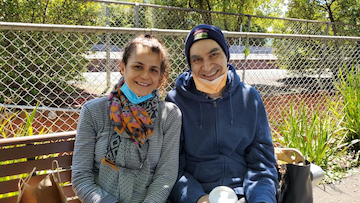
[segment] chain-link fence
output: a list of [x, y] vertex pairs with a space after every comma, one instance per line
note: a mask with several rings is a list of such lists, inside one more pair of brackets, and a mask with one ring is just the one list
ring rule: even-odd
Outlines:
[[[195, 9], [166, 6], [157, 5], [142, 3], [125, 2], [105, 0], [84, 0], [80, 1], [70, 1], [71, 3], [64, 2], [64, 4], [70, 4], [65, 8], [56, 5], [55, 11], [49, 11], [49, 5], [41, 3], [27, 12], [37, 12], [44, 13], [36, 18], [30, 16], [26, 18], [17, 18], [5, 17], [6, 21], [32, 23], [49, 23], [56, 24], [64, 22], [64, 17], [60, 10], [74, 7], [88, 8], [91, 14], [84, 12], [89, 19], [73, 19], [67, 23], [82, 25], [90, 25], [116, 27], [149, 28], [189, 30], [196, 25], [204, 23], [215, 25], [219, 27], [223, 30], [238, 32], [252, 32], [271, 33], [294, 34], [326, 35], [339, 36], [359, 36], [360, 30], [360, 25], [351, 25], [340, 23], [324, 22], [320, 21], [286, 18], [252, 15], [237, 13], [210, 11]], [[30, 5], [23, 3], [18, 3], [18, 9], [29, 7]], [[48, 19], [57, 12], [59, 20], [56, 18], [52, 20]], [[40, 16], [46, 16], [46, 14], [50, 15], [46, 18], [40, 19]]]
[[[55, 5], [52, 11], [48, 4], [40, 3], [36, 5], [32, 5], [28, 2], [18, 2], [16, 8], [9, 8], [9, 13], [14, 9], [25, 9], [24, 13], [33, 13], [35, 16], [38, 12], [42, 14], [36, 17], [30, 16], [22, 18], [15, 14], [13, 18], [9, 15], [4, 15], [9, 17], [5, 17], [5, 21], [29, 23], [46, 23], [57, 24], [65, 21], [69, 24], [117, 27], [148, 28], [189, 30], [196, 25], [204, 23], [211, 24], [219, 27], [223, 30], [238, 32], [251, 32], [270, 33], [293, 34], [327, 35], [336, 36], [359, 36], [360, 30], [360, 25], [355, 25], [309, 20], [252, 15], [239, 13], [221, 12], [186, 8], [156, 5], [143, 3], [126, 2], [106, 0], [84, 0], [80, 1], [75, 1], [63, 2], [64, 5]], [[61, 9], [70, 10], [76, 7], [90, 10], [83, 13], [88, 19], [73, 19], [69, 16], [63, 16], [72, 14]], [[67, 21], [63, 18], [68, 18], [73, 20]], [[0, 12], [0, 20], [4, 21], [1, 17], [1, 9]], [[50, 18], [54, 15], [59, 18]], [[6, 8], [3, 9], [6, 13]]]
[[224, 12], [208, 11], [204, 10], [164, 6], [140, 3], [132, 3], [101, 0], [83, 0], [95, 4], [99, 3], [103, 9], [102, 14], [103, 18], [99, 18], [98, 24], [102, 25], [118, 27], [154, 28], [165, 29], [183, 29], [188, 30], [197, 25], [203, 23], [215, 25], [224, 30], [239, 32], [252, 32], [273, 33], [296, 34], [324, 35], [347, 36], [359, 36], [360, 26], [348, 25], [340, 23], [322, 22], [321, 21], [297, 19], [273, 17]]
[[[76, 123], [81, 105], [88, 100], [99, 97], [106, 96], [120, 77], [118, 69], [124, 45], [135, 35], [143, 33], [150, 33], [160, 38], [168, 48], [171, 55], [171, 75], [162, 94], [173, 88], [177, 76], [188, 67], [183, 53], [184, 41], [188, 31], [184, 30], [152, 29], [57, 25], [14, 23], [0, 22], [0, 108], [7, 111], [7, 116], [16, 115], [13, 119], [15, 127], [26, 121], [24, 110], [30, 112], [38, 105], [35, 123], [37, 133], [44, 126], [52, 132], [76, 129]], [[270, 119], [277, 119], [279, 108], [286, 106], [290, 101], [303, 99], [310, 104], [317, 104], [324, 101], [324, 95], [330, 95], [335, 91], [334, 86], [337, 80], [339, 68], [349, 68], [353, 66], [357, 66], [360, 58], [360, 37], [345, 37], [327, 36], [232, 32], [224, 31], [231, 53], [230, 61], [237, 69], [238, 73], [243, 81], [255, 87], [262, 95]], [[6, 119], [6, 115], [2, 111], [2, 120]]]

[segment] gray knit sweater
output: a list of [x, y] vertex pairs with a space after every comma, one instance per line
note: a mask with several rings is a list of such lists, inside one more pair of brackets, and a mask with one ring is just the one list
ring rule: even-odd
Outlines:
[[[91, 203], [105, 202], [110, 203], [119, 201], [114, 196], [101, 189], [94, 181], [98, 177], [99, 167], [102, 159], [105, 155], [108, 142], [108, 136], [114, 132], [114, 130], [110, 123], [108, 108], [108, 100], [105, 98], [94, 99], [87, 102], [82, 108], [78, 124], [73, 158], [72, 171], [72, 182], [75, 192], [82, 202]], [[145, 198], [142, 202], [160, 203], [165, 202], [177, 178], [178, 166], [178, 158], [179, 140], [181, 128], [181, 113], [177, 106], [171, 103], [160, 101], [159, 106], [159, 113], [154, 123], [154, 135], [149, 138], [149, 143], [148, 158], [150, 165], [150, 177], [153, 179], [147, 189], [147, 193]]]

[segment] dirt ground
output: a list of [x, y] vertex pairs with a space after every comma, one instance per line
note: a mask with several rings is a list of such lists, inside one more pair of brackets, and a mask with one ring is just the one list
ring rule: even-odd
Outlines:
[[360, 203], [360, 170], [356, 170], [358, 171], [354, 174], [342, 179], [341, 182], [333, 184], [319, 185], [314, 188], [313, 189], [313, 195], [314, 203]]

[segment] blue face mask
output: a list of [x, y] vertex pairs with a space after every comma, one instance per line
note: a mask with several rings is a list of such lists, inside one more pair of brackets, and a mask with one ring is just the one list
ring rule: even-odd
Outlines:
[[128, 98], [130, 102], [134, 104], [138, 104], [147, 100], [153, 97], [152, 93], [149, 94], [145, 96], [139, 97], [132, 91], [131, 91], [126, 82], [125, 82], [120, 89], [125, 95]]

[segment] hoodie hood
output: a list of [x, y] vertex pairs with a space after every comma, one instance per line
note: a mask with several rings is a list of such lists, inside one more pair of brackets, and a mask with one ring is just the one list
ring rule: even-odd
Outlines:
[[[183, 73], [179, 76], [176, 82], [176, 90], [183, 96], [191, 99], [201, 101], [199, 102], [204, 102], [209, 101], [209, 99], [204, 93], [197, 90], [194, 82], [192, 74], [190, 69]], [[240, 78], [237, 74], [235, 68], [230, 64], [226, 64], [229, 68], [227, 75], [227, 80], [225, 89], [223, 94], [222, 97], [223, 98], [229, 97], [231, 94], [236, 88], [240, 83]]]

